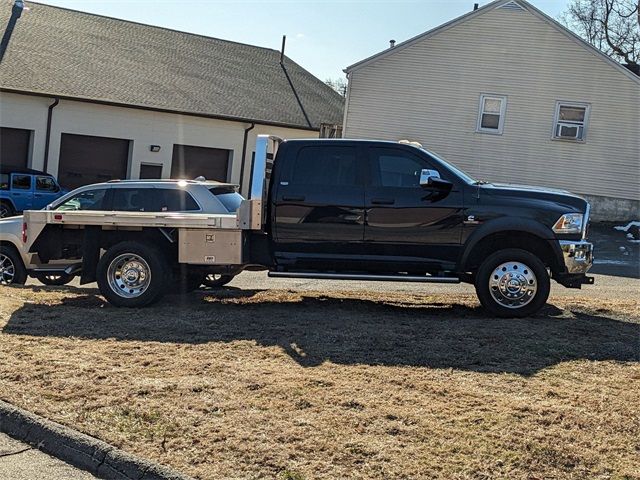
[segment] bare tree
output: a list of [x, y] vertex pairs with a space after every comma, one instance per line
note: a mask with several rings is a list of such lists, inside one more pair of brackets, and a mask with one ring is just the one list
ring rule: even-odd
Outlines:
[[560, 18], [562, 22], [587, 41], [615, 59], [629, 65], [634, 71], [638, 71], [640, 60], [640, 0], [573, 0]]
[[345, 79], [340, 78], [334, 79], [329, 78], [325, 80], [325, 84], [329, 86], [338, 93], [344, 97], [346, 96], [347, 88], [347, 83]]

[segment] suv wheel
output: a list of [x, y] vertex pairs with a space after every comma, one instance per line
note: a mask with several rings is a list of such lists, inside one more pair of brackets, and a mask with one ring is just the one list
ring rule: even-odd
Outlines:
[[4, 218], [9, 217], [14, 215], [14, 213], [13, 209], [10, 204], [9, 204], [5, 202], [0, 202], [0, 218]]
[[235, 277], [234, 275], [214, 274], [207, 274], [204, 279], [203, 282], [204, 285], [211, 288], [218, 288], [223, 286], [229, 283]]
[[524, 317], [532, 315], [542, 308], [547, 300], [550, 292], [550, 280], [545, 265], [538, 257], [527, 251], [519, 249], [504, 249], [496, 252], [489, 256], [481, 265], [476, 274], [475, 285], [477, 295], [483, 307], [490, 313], [499, 317]]
[[69, 283], [73, 280], [75, 276], [63, 273], [58, 274], [48, 273], [39, 273], [35, 275], [39, 281], [45, 285], [50, 286], [60, 286], [65, 285]]
[[20, 256], [15, 249], [6, 245], [0, 246], [0, 285], [24, 285], [27, 279], [27, 272]]
[[161, 253], [154, 248], [134, 241], [125, 241], [117, 244], [107, 250], [98, 263], [96, 272], [98, 285], [101, 293], [111, 304], [121, 307], [140, 307], [148, 305], [156, 301], [163, 292], [167, 283], [168, 275], [168, 269]]

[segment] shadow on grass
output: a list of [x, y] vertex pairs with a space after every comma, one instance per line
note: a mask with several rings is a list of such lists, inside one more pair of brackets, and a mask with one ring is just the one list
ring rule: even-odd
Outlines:
[[330, 295], [311, 297], [299, 292], [279, 298], [275, 292], [226, 288], [218, 291], [203, 291], [184, 296], [169, 296], [156, 306], [144, 309], [119, 309], [106, 304], [96, 291], [67, 299], [56, 305], [26, 304], [13, 313], [3, 330], [3, 334], [196, 344], [248, 340], [264, 346], [279, 346], [301, 366], [312, 367], [323, 363], [450, 368], [482, 372], [507, 372], [529, 375], [559, 362], [582, 359], [640, 362], [640, 325], [605, 315], [562, 310], [548, 304], [537, 317], [522, 319], [490, 319], [479, 308], [450, 303], [415, 304], [398, 302], [395, 298], [380, 300], [345, 298]]

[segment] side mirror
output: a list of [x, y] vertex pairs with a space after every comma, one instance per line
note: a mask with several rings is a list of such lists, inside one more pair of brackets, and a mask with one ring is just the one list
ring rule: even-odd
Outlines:
[[438, 171], [436, 170], [427, 169], [423, 169], [421, 170], [420, 181], [420, 186], [424, 187], [430, 185], [433, 178], [440, 179], [440, 175]]
[[46, 204], [45, 210], [52, 210], [53, 206], [52, 208], [52, 204], [48, 204], [47, 206]]

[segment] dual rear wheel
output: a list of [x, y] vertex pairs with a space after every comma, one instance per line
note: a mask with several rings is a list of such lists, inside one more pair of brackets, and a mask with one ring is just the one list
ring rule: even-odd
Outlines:
[[209, 274], [205, 277], [202, 273], [190, 272], [186, 267], [175, 274], [166, 259], [166, 255], [158, 249], [143, 243], [131, 241], [126, 241], [117, 244], [107, 250], [105, 254], [99, 260], [96, 272], [98, 285], [101, 293], [113, 305], [125, 307], [140, 307], [148, 305], [156, 301], [163, 293], [186, 293], [196, 289], [203, 284], [216, 288], [226, 284], [234, 278], [230, 275]]

